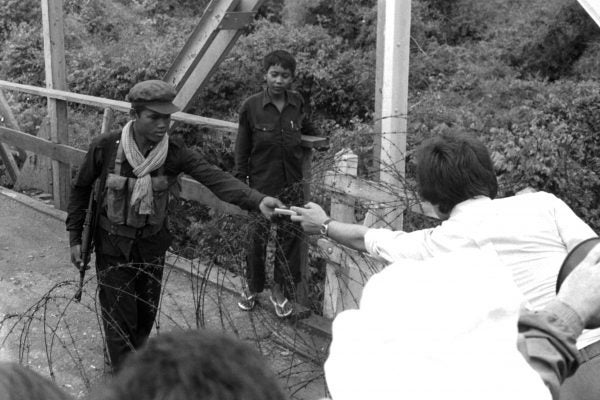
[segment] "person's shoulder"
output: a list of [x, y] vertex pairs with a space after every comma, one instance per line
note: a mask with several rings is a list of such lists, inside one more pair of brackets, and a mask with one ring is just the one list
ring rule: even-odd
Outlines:
[[241, 109], [249, 106], [258, 102], [262, 102], [264, 95], [264, 91], [260, 91], [247, 97], [242, 103]]
[[543, 191], [522, 191], [515, 194], [514, 198], [527, 200], [532, 202], [541, 201], [553, 201], [560, 200], [558, 197], [551, 193]]
[[526, 208], [532, 212], [544, 212], [543, 210], [553, 209], [557, 203], [562, 202], [558, 197], [551, 193], [542, 191], [528, 191], [526, 192], [519, 192], [512, 196], [497, 199], [494, 204], [500, 204], [510, 208], [517, 207], [521, 209]]

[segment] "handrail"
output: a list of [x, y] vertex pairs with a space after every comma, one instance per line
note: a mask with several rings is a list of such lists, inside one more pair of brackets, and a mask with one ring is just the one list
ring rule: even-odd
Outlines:
[[[107, 108], [128, 113], [132, 105], [128, 102], [75, 93], [71, 92], [28, 85], [21, 84], [0, 80], [0, 89], [9, 90], [32, 94], [69, 102], [87, 105], [104, 109]], [[238, 123], [211, 118], [203, 117], [197, 115], [181, 112], [177, 112], [171, 115], [173, 120], [197, 126], [214, 128], [221, 131], [233, 133], [238, 131]], [[328, 139], [324, 137], [302, 135], [302, 146], [308, 148], [317, 148], [327, 146]]]
[[[66, 164], [78, 165], [82, 162], [86, 152], [68, 145], [61, 144], [16, 130], [0, 126], [0, 143], [7, 143]], [[21, 84], [0, 80], [0, 90], [9, 90], [47, 97], [73, 103], [84, 104], [89, 106], [126, 112], [130, 110], [131, 106], [129, 102], [114, 100], [64, 91]], [[221, 201], [201, 184], [187, 177], [183, 177], [181, 197], [188, 200], [195, 200], [221, 211], [231, 214], [244, 213], [239, 207]], [[237, 123], [199, 116], [182, 112], [177, 112], [172, 115], [173, 120], [199, 126], [209, 127], [217, 129], [217, 133], [228, 134], [237, 132]], [[302, 135], [302, 146], [306, 149], [321, 148], [328, 144], [328, 138]]]

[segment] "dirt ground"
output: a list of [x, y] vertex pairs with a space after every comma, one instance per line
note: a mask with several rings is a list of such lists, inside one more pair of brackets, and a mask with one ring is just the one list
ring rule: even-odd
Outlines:
[[[0, 193], [0, 322], [0, 360], [16, 360], [28, 365], [45, 376], [51, 376], [59, 385], [76, 398], [85, 398], [90, 390], [97, 390], [106, 378], [103, 354], [103, 341], [97, 312], [95, 275], [92, 268], [87, 275], [81, 304], [73, 301], [78, 282], [78, 273], [68, 260], [68, 241], [63, 221], [36, 211]], [[236, 306], [235, 297], [231, 292], [200, 277], [195, 277], [178, 269], [168, 267], [165, 271], [163, 298], [155, 331], [161, 332], [182, 328], [196, 328], [220, 330], [255, 344], [279, 376], [282, 384], [294, 399], [318, 399], [327, 395], [323, 378], [322, 363], [327, 351], [327, 343], [303, 332], [293, 322], [277, 320], [270, 309], [260, 307], [252, 313], [240, 312]], [[217, 273], [217, 281], [229, 279], [226, 275]], [[301, 356], [294, 349], [300, 349]]]

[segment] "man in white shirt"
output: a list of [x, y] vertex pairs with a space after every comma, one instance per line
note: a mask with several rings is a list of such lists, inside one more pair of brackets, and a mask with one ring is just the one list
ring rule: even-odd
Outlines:
[[[291, 207], [299, 214], [291, 219], [300, 222], [308, 233], [323, 233], [339, 243], [383, 259], [390, 263], [410, 259], [424, 260], [437, 255], [461, 249], [492, 249], [504, 265], [510, 269], [513, 279], [531, 306], [537, 310], [555, 298], [555, 286], [559, 268], [567, 253], [580, 242], [596, 235], [565, 203], [551, 194], [543, 192], [530, 193], [496, 200], [497, 182], [491, 158], [485, 145], [475, 138], [461, 135], [440, 135], [423, 143], [417, 153], [417, 181], [420, 197], [432, 204], [436, 213], [444, 222], [435, 228], [411, 232], [393, 231], [385, 229], [370, 229], [364, 226], [344, 223], [330, 219], [321, 207], [310, 202], [304, 207]], [[585, 361], [574, 376], [564, 384], [564, 399], [597, 399], [600, 392], [600, 379], [596, 378], [600, 371], [600, 330], [584, 331], [577, 342]]]
[[584, 327], [594, 328], [600, 326], [600, 248], [598, 237], [586, 246], [577, 248], [569, 255], [573, 269], [563, 282], [557, 297], [540, 310], [532, 311], [521, 308], [522, 296], [510, 274], [491, 249], [480, 250], [468, 249], [442, 254], [423, 261], [407, 260], [392, 265], [371, 277], [364, 288], [359, 309], [342, 311], [333, 321], [331, 346], [324, 369], [327, 384], [332, 400], [393, 399], [405, 398], [416, 399], [497, 400], [514, 399], [541, 400], [559, 400], [561, 383], [577, 369], [579, 358], [575, 342]]

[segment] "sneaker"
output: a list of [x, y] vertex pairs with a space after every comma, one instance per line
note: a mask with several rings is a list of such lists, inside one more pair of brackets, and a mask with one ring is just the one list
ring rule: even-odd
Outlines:
[[241, 310], [248, 311], [252, 311], [256, 304], [256, 298], [257, 294], [249, 294], [249, 296], [246, 292], [242, 292], [244, 293], [241, 293], [238, 301], [238, 306]]

